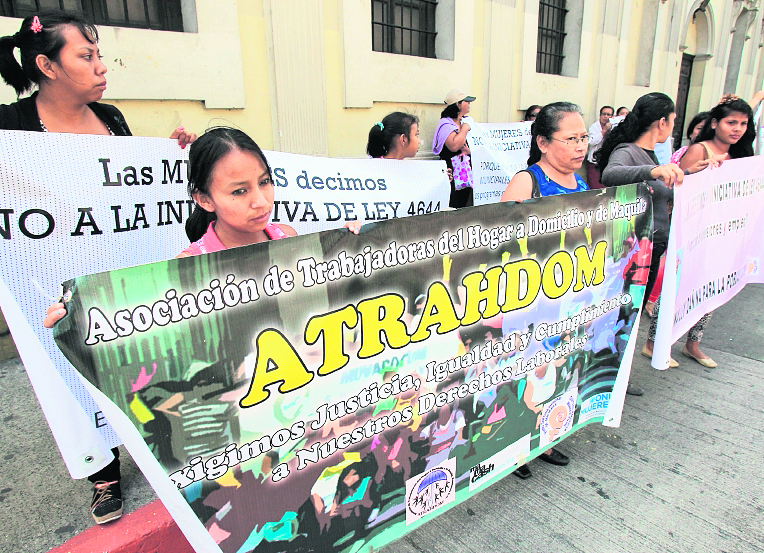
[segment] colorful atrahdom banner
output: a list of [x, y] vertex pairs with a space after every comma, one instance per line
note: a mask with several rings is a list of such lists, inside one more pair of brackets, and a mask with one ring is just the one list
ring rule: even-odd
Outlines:
[[512, 204], [495, 204], [363, 226], [359, 235], [337, 230], [77, 278], [66, 282], [68, 314], [56, 327], [56, 342], [94, 388], [95, 397], [194, 547], [201, 551], [361, 551], [389, 543], [591, 422], [618, 426], [636, 335], [634, 331], [651, 249], [651, 203], [645, 187], [634, 185]]

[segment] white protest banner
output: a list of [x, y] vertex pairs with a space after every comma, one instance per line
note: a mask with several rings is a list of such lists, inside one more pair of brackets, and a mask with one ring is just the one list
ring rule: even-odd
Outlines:
[[[0, 305], [70, 473], [78, 479], [92, 473], [111, 461], [108, 448], [121, 442], [41, 323], [42, 317], [64, 280], [81, 275], [174, 258], [188, 243], [183, 224], [193, 208], [186, 189], [188, 152], [169, 139], [0, 131], [0, 263]], [[443, 161], [400, 161], [365, 159], [330, 159], [266, 151], [274, 175], [275, 199], [272, 220], [293, 226], [300, 235], [343, 226], [346, 220], [359, 220], [364, 223], [437, 211], [447, 205], [449, 188]], [[71, 414], [75, 404], [83, 406], [83, 413]], [[61, 396], [69, 388], [74, 399]]]
[[760, 216], [764, 208], [764, 158], [756, 156], [750, 158], [726, 161], [719, 168], [703, 171], [686, 177], [682, 186], [675, 188], [672, 221], [666, 260], [653, 362], [654, 368], [667, 368], [671, 344], [681, 338], [702, 316], [727, 302], [748, 283], [764, 282], [761, 265], [764, 255], [764, 219]]
[[437, 160], [417, 161], [412, 160], [398, 161], [382, 159], [351, 159], [323, 158], [269, 151], [265, 154], [273, 170], [276, 199], [271, 221], [291, 225], [300, 235], [340, 227], [347, 221], [359, 220], [365, 224], [377, 221], [436, 212], [448, 206], [449, 188], [445, 162]]
[[625, 116], [617, 116], [609, 118], [609, 122], [611, 125], [611, 130], [613, 129], [625, 119]]
[[492, 124], [476, 123], [469, 117], [467, 121], [470, 127], [467, 139], [473, 166], [474, 205], [481, 205], [498, 202], [504, 190], [511, 179], [517, 172], [526, 168], [530, 149], [531, 122]]

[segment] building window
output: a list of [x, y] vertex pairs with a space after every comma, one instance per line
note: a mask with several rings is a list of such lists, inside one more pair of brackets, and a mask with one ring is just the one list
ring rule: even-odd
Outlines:
[[565, 19], [567, 12], [565, 0], [540, 0], [539, 11], [537, 49], [537, 64], [536, 71], [541, 73], [562, 75], [563, 58], [563, 47], [565, 36]]
[[181, 10], [181, 0], [0, 0], [0, 16], [23, 18], [45, 10], [57, 10], [80, 15], [93, 24], [100, 25], [141, 28], [171, 31], [184, 31]]
[[372, 42], [374, 51], [432, 58], [436, 57], [435, 51], [436, 25], [435, 13], [437, 4], [437, 0], [372, 0]]

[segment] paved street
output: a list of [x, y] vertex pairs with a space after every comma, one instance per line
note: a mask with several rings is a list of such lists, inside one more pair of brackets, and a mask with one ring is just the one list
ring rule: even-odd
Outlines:
[[[720, 364], [718, 369], [707, 369], [681, 355], [681, 342], [672, 350], [681, 367], [661, 372], [649, 368], [648, 360], [636, 354], [631, 380], [645, 389], [644, 397], [627, 397], [621, 429], [613, 429], [591, 425], [564, 442], [559, 448], [572, 457], [569, 467], [558, 467], [532, 461], [533, 478], [523, 482], [511, 475], [388, 547], [385, 553], [434, 552], [584, 552], [588, 553], [639, 552], [755, 552], [764, 550], [764, 500], [762, 494], [763, 419], [764, 327], [760, 306], [764, 305], [764, 285], [751, 285], [713, 315], [703, 341], [703, 349]], [[46, 551], [91, 525], [87, 509], [91, 493], [86, 481], [70, 480], [19, 361], [0, 363], [1, 408], [0, 461], [0, 551], [20, 553]], [[124, 455], [124, 487], [128, 512], [156, 499], [153, 492], [130, 459]], [[647, 319], [641, 321], [639, 350], [646, 334]]]

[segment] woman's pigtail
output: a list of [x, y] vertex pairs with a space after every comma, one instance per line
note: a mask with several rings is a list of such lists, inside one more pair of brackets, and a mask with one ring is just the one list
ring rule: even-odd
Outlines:
[[384, 130], [381, 122], [373, 125], [369, 132], [367, 147], [367, 154], [373, 158], [381, 158], [388, 154], [388, 146], [384, 136]]
[[601, 147], [592, 154], [599, 169], [601, 174], [609, 162], [609, 158], [615, 148], [622, 143], [630, 143], [640, 136], [640, 128], [639, 120], [634, 111], [630, 111], [618, 125], [612, 129], [608, 136], [602, 142]]
[[208, 212], [197, 204], [196, 204], [192, 213], [186, 221], [185, 226], [186, 235], [191, 243], [196, 242], [205, 234], [210, 223], [216, 220], [216, 214]]
[[33, 84], [26, 75], [14, 55], [14, 50], [17, 46], [16, 35], [0, 37], [0, 75], [7, 84], [13, 87], [19, 97], [30, 88]]
[[531, 126], [531, 133], [532, 138], [530, 142], [530, 146], [529, 157], [526, 163], [529, 167], [541, 160], [541, 151], [538, 145], [537, 140], [538, 134], [533, 135], [534, 127], [537, 124], [534, 122]]
[[611, 153], [619, 145], [623, 143], [632, 143], [647, 132], [653, 123], [664, 118], [668, 121], [670, 114], [675, 112], [675, 105], [669, 96], [659, 92], [652, 92], [639, 98], [633, 108], [619, 125], [608, 134], [598, 151], [594, 154], [600, 173], [604, 171], [608, 164]]

